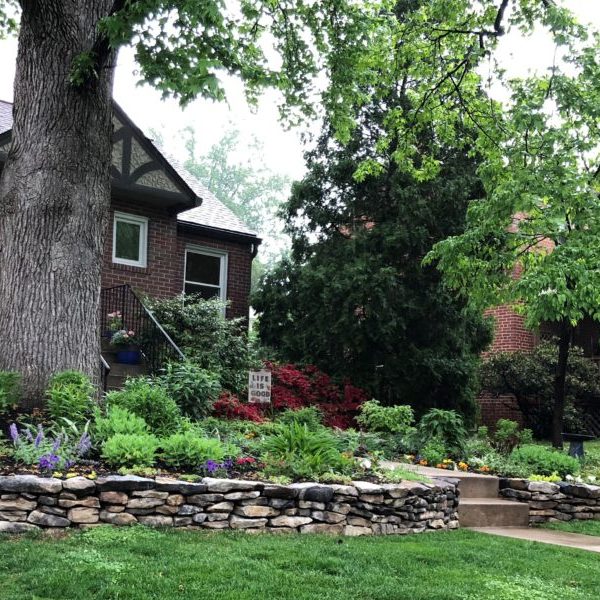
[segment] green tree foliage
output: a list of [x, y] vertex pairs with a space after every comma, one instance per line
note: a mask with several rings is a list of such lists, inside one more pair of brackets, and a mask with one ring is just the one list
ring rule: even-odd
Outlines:
[[555, 372], [552, 440], [555, 446], [561, 446], [565, 403], [565, 381], [573, 327], [587, 316], [600, 321], [600, 208], [597, 177], [600, 172], [600, 130], [598, 126], [600, 99], [600, 36], [594, 33], [588, 41], [586, 30], [555, 19], [553, 28], [557, 59], [549, 74], [510, 81], [511, 100], [505, 112], [488, 111], [478, 123], [486, 133], [478, 139], [478, 146], [485, 159], [479, 171], [487, 192], [480, 201], [470, 204], [466, 232], [438, 243], [429, 258], [437, 261], [448, 283], [468, 296], [471, 303], [480, 307], [508, 303], [524, 314], [529, 327], [537, 327], [544, 322], [555, 322], [559, 331], [559, 356]]
[[[482, 364], [481, 377], [482, 387], [487, 391], [500, 395], [513, 394], [527, 424], [537, 437], [546, 438], [551, 435], [552, 411], [554, 392], [554, 380], [558, 359], [558, 349], [555, 340], [544, 340], [532, 351], [504, 352], [493, 354]], [[566, 382], [565, 415], [565, 429], [579, 434], [585, 428], [585, 420], [582, 411], [576, 408], [584, 405], [597, 405], [600, 400], [600, 383], [597, 367], [583, 355], [583, 351], [577, 347], [573, 347], [569, 355]]]
[[[224, 73], [234, 74], [247, 84], [248, 98], [254, 102], [258, 91], [266, 86], [277, 87], [286, 101], [281, 113], [293, 120], [300, 115], [315, 116], [315, 99], [328, 114], [340, 141], [348, 141], [363, 109], [376, 99], [390, 96], [402, 79], [413, 100], [410, 113], [391, 108], [379, 137], [381, 153], [385, 154], [391, 138], [400, 130], [404, 133], [394, 152], [396, 161], [420, 176], [430, 176], [438, 167], [433, 155], [423, 161], [416, 143], [423, 131], [433, 126], [441, 144], [461, 130], [464, 120], [477, 116], [480, 80], [475, 68], [490, 57], [504, 34], [516, 28], [529, 33], [538, 24], [568, 37], [575, 27], [571, 14], [552, 0], [516, 0], [509, 8], [509, 0], [375, 0], [359, 3], [348, 0], [323, 0], [319, 2], [298, 2], [294, 0], [241, 0], [229, 3], [212, 0], [200, 2], [180, 2], [173, 0], [118, 0], [106, 3], [107, 9], [88, 8], [98, 15], [98, 34], [88, 49], [83, 49], [74, 63], [71, 76], [72, 84], [82, 87], [94, 79], [105, 65], [108, 52], [130, 44], [134, 49], [141, 80], [186, 103], [198, 95], [220, 100], [226, 96], [221, 82]], [[0, 0], [0, 32], [14, 32], [18, 22], [16, 0]], [[381, 169], [376, 159], [361, 165], [362, 174]]]
[[289, 245], [289, 240], [283, 231], [283, 223], [277, 214], [289, 193], [291, 182], [289, 177], [273, 172], [264, 161], [264, 146], [257, 136], [251, 136], [249, 143], [242, 140], [240, 131], [232, 127], [204, 154], [199, 155], [196, 146], [196, 132], [192, 127], [186, 130], [187, 137], [186, 141], [187, 159], [184, 166], [196, 177], [226, 206], [244, 223], [258, 233], [262, 240], [258, 257], [254, 259], [252, 267], [252, 292], [256, 289], [257, 282], [265, 270], [265, 265], [273, 262]]
[[185, 167], [195, 176], [226, 206], [240, 218], [243, 222], [263, 236], [267, 236], [272, 241], [277, 242], [277, 229], [282, 229], [284, 224], [276, 219], [276, 213], [287, 197], [291, 183], [289, 177], [276, 174], [264, 162], [264, 146], [257, 136], [252, 136], [249, 143], [242, 139], [240, 131], [234, 128], [227, 130], [217, 142], [203, 155], [199, 155], [196, 146], [196, 131], [188, 127], [186, 143], [187, 157]]
[[[287, 360], [316, 363], [321, 369], [339, 377], [348, 377], [356, 384], [368, 388], [385, 404], [412, 404], [420, 413], [430, 407], [456, 408], [472, 419], [474, 412], [475, 375], [479, 354], [489, 341], [489, 330], [478, 313], [467, 310], [464, 302], [456, 301], [444, 288], [435, 269], [420, 263], [434, 242], [462, 231], [468, 200], [481, 194], [481, 185], [475, 174], [476, 162], [461, 151], [447, 146], [436, 154], [441, 174], [426, 182], [397, 169], [390, 149], [383, 173], [358, 181], [353, 175], [361, 162], [374, 148], [390, 103], [382, 101], [364, 113], [360, 128], [347, 147], [338, 145], [327, 130], [322, 136], [316, 149], [308, 155], [308, 176], [295, 186], [285, 211], [288, 231], [292, 234], [293, 253], [264, 278], [261, 289], [253, 298], [253, 305], [261, 315], [258, 329], [263, 342], [278, 348]], [[428, 139], [420, 142], [428, 150]]]

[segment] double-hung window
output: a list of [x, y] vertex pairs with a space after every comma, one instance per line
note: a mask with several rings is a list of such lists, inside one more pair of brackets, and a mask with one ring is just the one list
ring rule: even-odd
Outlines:
[[147, 267], [148, 218], [122, 213], [115, 212], [113, 226], [113, 240], [112, 259], [113, 263], [139, 267]]
[[226, 300], [227, 262], [227, 253], [207, 248], [195, 247], [188, 247], [186, 250], [184, 284], [184, 293], [189, 294], [198, 294], [207, 300], [216, 297], [224, 301]]

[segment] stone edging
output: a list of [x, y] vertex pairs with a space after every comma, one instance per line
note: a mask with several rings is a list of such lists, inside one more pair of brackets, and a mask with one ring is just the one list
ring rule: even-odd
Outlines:
[[553, 483], [510, 478], [500, 478], [500, 495], [505, 498], [516, 501], [527, 503], [529, 507], [529, 524], [557, 521], [569, 521], [573, 519], [593, 519], [600, 520], [600, 486], [565, 482]]
[[252, 481], [205, 478], [196, 484], [165, 478], [150, 479], [133, 476], [109, 476], [93, 481], [80, 476], [65, 480], [27, 475], [0, 476], [0, 532], [19, 533], [44, 528], [89, 527], [101, 524], [125, 525], [140, 523], [152, 526], [169, 526], [190, 528], [260, 530], [282, 533], [289, 532], [359, 535], [420, 533], [429, 530], [458, 528], [458, 480], [449, 479], [427, 484], [407, 481], [396, 484], [380, 485], [356, 481], [349, 485], [323, 485], [312, 483], [298, 483], [284, 486]]

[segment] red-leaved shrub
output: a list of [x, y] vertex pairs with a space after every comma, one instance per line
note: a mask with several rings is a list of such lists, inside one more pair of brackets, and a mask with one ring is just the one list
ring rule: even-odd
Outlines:
[[224, 391], [220, 395], [218, 399], [213, 406], [214, 414], [220, 418], [246, 420], [257, 422], [263, 422], [265, 419], [262, 414], [260, 406], [256, 404], [241, 403], [237, 396], [229, 392]]
[[291, 364], [278, 364], [267, 362], [264, 366], [272, 372], [272, 404], [266, 405], [241, 403], [237, 397], [224, 392], [214, 406], [216, 415], [227, 418], [246, 419], [259, 422], [264, 419], [263, 414], [291, 409], [295, 410], [309, 406], [315, 406], [323, 412], [325, 425], [345, 429], [355, 424], [354, 419], [361, 404], [368, 399], [365, 391], [348, 383], [341, 386], [332, 382], [330, 377], [312, 365], [301, 367]]

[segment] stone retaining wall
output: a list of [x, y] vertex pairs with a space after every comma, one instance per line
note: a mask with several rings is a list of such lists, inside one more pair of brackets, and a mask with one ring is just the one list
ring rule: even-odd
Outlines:
[[140, 523], [153, 526], [195, 527], [208, 529], [263, 530], [274, 532], [328, 533], [350, 535], [393, 534], [417, 533], [433, 529], [453, 529], [458, 527], [458, 482], [454, 480], [425, 484], [414, 482], [380, 485], [356, 481], [349, 485], [320, 485], [312, 483], [291, 484], [286, 486], [250, 481], [205, 478], [201, 482], [191, 483], [164, 478], [149, 479], [132, 476], [111, 476], [92, 481], [81, 476], [65, 480], [23, 475], [0, 477], [0, 532], [17, 533], [44, 528], [87, 527], [103, 523], [122, 525]]
[[553, 521], [568, 521], [574, 519], [593, 519], [600, 520], [600, 486], [564, 482], [552, 483], [519, 479], [510, 479], [502, 478], [500, 482], [500, 494], [505, 498], [512, 500], [528, 503], [529, 507], [529, 520], [530, 524]]

